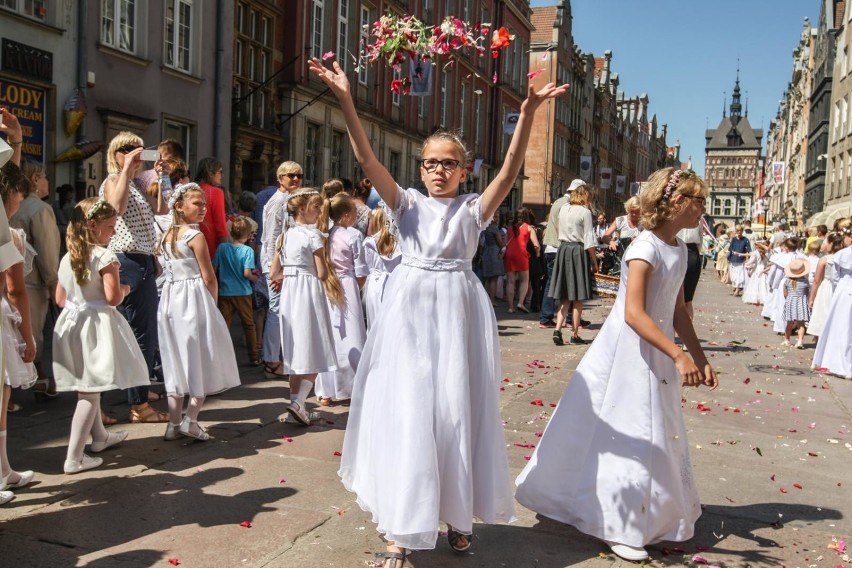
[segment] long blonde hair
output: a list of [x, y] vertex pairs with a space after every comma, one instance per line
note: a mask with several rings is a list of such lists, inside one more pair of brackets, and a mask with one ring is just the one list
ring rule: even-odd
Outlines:
[[117, 216], [117, 212], [113, 206], [102, 198], [91, 197], [83, 200], [74, 207], [66, 233], [66, 245], [72, 270], [75, 276], [76, 282], [81, 286], [85, 285], [91, 278], [89, 267], [91, 253], [94, 246], [98, 246], [89, 224], [89, 220], [98, 223]]
[[390, 227], [391, 222], [386, 213], [384, 207], [380, 206], [371, 212], [370, 219], [370, 224], [373, 229], [372, 235], [376, 243], [376, 248], [381, 256], [389, 257], [397, 247], [397, 240]]
[[[327, 234], [329, 222], [330, 200], [324, 198], [318, 193], [314, 193], [309, 190], [303, 190], [287, 200], [287, 208], [288, 214], [295, 219], [297, 213], [314, 204], [321, 204], [321, 213], [316, 226], [323, 235]], [[331, 262], [330, 249], [327, 235], [323, 237], [324, 250], [320, 258], [324, 266], [327, 276], [323, 283], [326, 294], [330, 301], [336, 305], [345, 306], [345, 298], [342, 285]], [[277, 248], [279, 252], [283, 242], [282, 238]]]

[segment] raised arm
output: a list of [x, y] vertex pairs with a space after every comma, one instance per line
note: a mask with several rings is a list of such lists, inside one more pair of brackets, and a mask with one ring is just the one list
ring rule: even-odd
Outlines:
[[375, 155], [363, 126], [357, 114], [350, 90], [349, 80], [337, 62], [333, 62], [333, 69], [329, 69], [323, 66], [319, 59], [313, 58], [308, 63], [310, 71], [316, 75], [325, 83], [338, 99], [346, 122], [350, 139], [357, 161], [383, 200], [392, 211], [397, 207], [397, 184], [391, 175]]
[[121, 172], [116, 176], [110, 176], [106, 181], [104, 189], [104, 198], [108, 202], [115, 208], [120, 216], [126, 211], [130, 193], [130, 184], [132, 180], [132, 165], [134, 161], [142, 152], [144, 148], [140, 147], [125, 154]]
[[568, 85], [557, 86], [553, 83], [549, 83], [537, 92], [530, 84], [527, 98], [522, 104], [519, 118], [502, 166], [498, 173], [482, 194], [481, 203], [482, 219], [490, 219], [510, 191], [523, 163], [532, 127], [533, 116], [541, 103], [548, 99], [560, 96], [567, 91]]
[[21, 163], [23, 138], [22, 129], [16, 116], [8, 111], [6, 108], [0, 108], [0, 132], [6, 136], [6, 141], [13, 151], [10, 161], [20, 167]]

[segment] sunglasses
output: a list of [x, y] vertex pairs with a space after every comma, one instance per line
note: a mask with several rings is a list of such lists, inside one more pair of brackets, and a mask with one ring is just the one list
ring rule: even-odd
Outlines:
[[125, 154], [142, 147], [138, 145], [134, 144], [125, 144], [117, 149], [115, 153], [123, 153]]
[[287, 173], [282, 175], [287, 176], [290, 180], [296, 179], [303, 179], [305, 174], [301, 173]]

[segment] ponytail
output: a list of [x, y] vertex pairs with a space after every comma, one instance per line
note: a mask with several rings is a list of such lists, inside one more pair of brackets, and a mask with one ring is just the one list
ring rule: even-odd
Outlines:
[[330, 200], [323, 198], [321, 210], [316, 226], [319, 231], [323, 234], [323, 240], [324, 248], [321, 260], [325, 267], [327, 276], [323, 283], [325, 290], [327, 296], [332, 303], [340, 307], [345, 306], [345, 297], [342, 285], [336, 272], [331, 262], [331, 255], [328, 236], [330, 209]]

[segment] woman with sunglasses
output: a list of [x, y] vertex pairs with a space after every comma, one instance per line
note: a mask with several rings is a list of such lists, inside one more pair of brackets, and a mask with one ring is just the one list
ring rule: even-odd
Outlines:
[[220, 243], [230, 241], [230, 235], [227, 225], [224, 187], [222, 187], [223, 175], [223, 164], [216, 158], [208, 157], [199, 161], [197, 174], [195, 180], [205, 194], [207, 211], [200, 225], [200, 229], [205, 238], [212, 259], [215, 255], [215, 251]]
[[270, 280], [269, 276], [272, 260], [276, 255], [275, 249], [278, 238], [287, 229], [287, 203], [291, 195], [301, 187], [304, 175], [302, 167], [298, 163], [291, 161], [285, 161], [278, 166], [276, 173], [279, 187], [263, 208], [263, 228], [260, 256], [262, 274], [267, 284], [269, 304], [263, 332], [262, 350], [261, 355], [264, 362], [264, 370], [267, 378], [283, 378], [281, 359], [281, 342], [279, 316], [278, 310], [281, 286], [284, 279]]
[[[155, 278], [157, 269], [153, 254], [156, 247], [156, 237], [154, 229], [154, 213], [166, 211], [168, 207], [160, 195], [150, 196], [137, 188], [133, 181], [142, 168], [141, 154], [144, 144], [141, 138], [133, 133], [124, 131], [118, 134], [111, 140], [107, 152], [108, 176], [101, 185], [99, 195], [112, 205], [118, 213], [115, 231], [108, 248], [115, 253], [119, 261], [121, 284], [130, 286], [130, 292], [117, 308], [127, 320], [133, 330], [148, 367], [149, 376], [153, 375], [154, 358], [158, 347], [157, 330], [157, 318], [158, 298]], [[168, 415], [149, 406], [149, 392], [148, 385], [127, 389], [131, 423], [168, 422]]]

